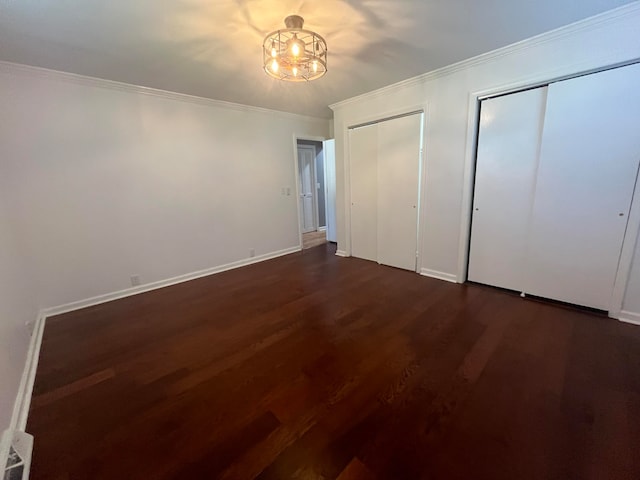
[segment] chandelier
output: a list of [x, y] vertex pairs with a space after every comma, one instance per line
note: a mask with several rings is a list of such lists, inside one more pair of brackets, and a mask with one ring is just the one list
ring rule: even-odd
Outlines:
[[272, 77], [282, 80], [294, 82], [310, 81], [319, 78], [327, 72], [327, 45], [325, 40], [315, 32], [303, 29], [304, 19], [297, 15], [290, 15], [285, 20], [285, 29], [275, 31], [266, 36], [263, 43], [263, 64], [265, 72]]

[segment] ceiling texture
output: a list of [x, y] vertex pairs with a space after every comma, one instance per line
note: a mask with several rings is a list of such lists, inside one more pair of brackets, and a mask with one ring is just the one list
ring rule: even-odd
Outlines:
[[[36, 66], [192, 95], [314, 116], [331, 118], [329, 104], [469, 58], [631, 2], [626, 0], [254, 0], [0, 0], [0, 60]], [[267, 33], [284, 27], [283, 19], [291, 13], [305, 17], [305, 28], [315, 30], [328, 41], [328, 73], [321, 79], [308, 83], [290, 84], [268, 77], [262, 69], [262, 40]]]

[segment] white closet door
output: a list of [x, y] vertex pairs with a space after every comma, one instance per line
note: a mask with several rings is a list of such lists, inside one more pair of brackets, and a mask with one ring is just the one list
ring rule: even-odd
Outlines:
[[376, 124], [364, 127], [349, 130], [350, 153], [351, 213], [351, 254], [355, 257], [375, 261], [378, 257], [377, 237], [378, 225], [377, 219], [378, 153], [378, 128]]
[[415, 271], [416, 265], [419, 181], [420, 173], [420, 149], [422, 114], [415, 114], [378, 123], [378, 227], [377, 231], [378, 241], [378, 262], [385, 265]]
[[609, 309], [612, 291], [640, 158], [640, 65], [634, 65], [552, 84], [549, 89], [529, 243], [525, 291], [535, 295], [600, 309]]
[[547, 91], [546, 87], [534, 89], [482, 101], [476, 167], [473, 213], [468, 278], [472, 281], [514, 290], [522, 290], [528, 226], [533, 200], [540, 142]]

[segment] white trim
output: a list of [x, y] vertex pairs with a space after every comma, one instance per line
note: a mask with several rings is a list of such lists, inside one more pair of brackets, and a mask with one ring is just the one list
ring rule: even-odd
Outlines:
[[110, 80], [26, 65], [4, 61], [0, 61], [0, 73], [17, 76], [47, 79], [57, 81], [62, 81], [79, 85], [144, 95], [205, 106], [222, 108], [245, 112], [261, 113], [273, 117], [274, 115], [286, 118], [299, 120], [303, 119], [321, 122], [330, 122], [331, 118], [316, 117], [230, 102], [170, 91], [136, 85]]
[[420, 275], [437, 279], [445, 281], [452, 283], [458, 283], [456, 275], [438, 271], [425, 268], [421, 268]]
[[29, 412], [46, 319], [49, 317], [123, 298], [154, 290], [253, 264], [300, 251], [301, 247], [297, 246], [263, 255], [249, 258], [219, 266], [182, 275], [140, 286], [90, 298], [83, 300], [41, 310], [36, 320], [17, 396], [15, 401], [9, 430], [16, 430], [25, 431]]
[[7, 429], [0, 432], [0, 472], [3, 476], [4, 474], [6, 463], [5, 463], [9, 453], [9, 448], [11, 443], [12, 433], [12, 429]]
[[[351, 174], [350, 161], [351, 137], [349, 127], [343, 124], [343, 160], [342, 164], [343, 176], [343, 185], [342, 192], [344, 196], [344, 202], [343, 206], [344, 210], [344, 257], [351, 256], [352, 251], [351, 232]], [[337, 191], [337, 180], [338, 176], [337, 159], [336, 161], [336, 193]], [[340, 247], [339, 237], [337, 237], [337, 243]], [[336, 216], [338, 206], [336, 201]]]
[[327, 227], [325, 226], [321, 226], [323, 227], [318, 227], [317, 231], [321, 232], [323, 231], [327, 231]]
[[429, 103], [424, 103], [421, 121], [420, 156], [419, 161], [418, 197], [417, 228], [416, 273], [420, 272], [425, 253], [424, 246], [424, 240], [426, 233], [426, 222], [424, 218], [427, 207], [426, 196], [428, 173], [427, 139], [430, 137], [427, 134], [430, 127], [430, 107]]
[[298, 140], [307, 141], [324, 142], [326, 139], [322, 137], [293, 133], [293, 140], [294, 162], [295, 196], [296, 194], [296, 205], [298, 220], [299, 243], [301, 250], [303, 245], [302, 220], [302, 214], [300, 206], [300, 199], [299, 182], [300, 184], [299, 171], [298, 146]]
[[[313, 170], [314, 181], [313, 186], [313, 195], [315, 207], [314, 216], [314, 226], [317, 232], [320, 226], [319, 207], [319, 199], [318, 176], [318, 169], [317, 162], [318, 158], [323, 151], [324, 144], [320, 142], [321, 143], [319, 150], [317, 145], [313, 145], [314, 149]], [[325, 206], [325, 214], [326, 212], [326, 204]], [[324, 166], [324, 160], [323, 162], [323, 168]]]
[[621, 311], [618, 320], [622, 322], [640, 326], [640, 314], [638, 313], [631, 312], [625, 311]]
[[[328, 227], [330, 215], [329, 200], [329, 186], [327, 170], [327, 153], [326, 140], [322, 142], [322, 160], [323, 172], [324, 196], [325, 226], [319, 228], [319, 230], [326, 231], [327, 242], [328, 240]], [[333, 216], [335, 216], [335, 212], [333, 212]], [[335, 184], [335, 178], [334, 181]]]
[[35, 322], [34, 330], [32, 334], [25, 364], [13, 410], [10, 426], [10, 430], [16, 430], [25, 431], [27, 423], [27, 419], [30, 406], [33, 389], [43, 335], [45, 323], [47, 316], [41, 309]]
[[558, 28], [489, 52], [404, 80], [330, 105], [329, 106], [333, 111], [354, 103], [383, 96], [388, 93], [400, 89], [407, 88], [449, 75], [461, 70], [540, 45], [547, 43], [604, 25], [614, 23], [620, 18], [640, 12], [640, 2], [634, 2]]
[[[321, 143], [327, 140], [327, 138], [320, 136], [316, 136], [300, 134], [296, 134], [296, 138], [297, 140], [306, 141], [319, 142]], [[311, 117], [314, 118], [316, 117]]]
[[57, 315], [123, 298], [196, 279], [234, 269], [246, 266], [282, 256], [301, 251], [301, 245], [296, 246], [278, 251], [254, 257], [247, 258], [226, 264], [182, 275], [110, 293], [101, 295], [78, 301], [44, 309], [43, 312], [47, 316]]
[[351, 255], [348, 255], [346, 251], [342, 250], [336, 250], [336, 251], [335, 255], [341, 257], [347, 258]]
[[381, 113], [377, 113], [360, 117], [358, 117], [358, 121], [350, 121], [348, 126], [345, 128], [348, 130], [366, 127], [385, 122], [386, 121], [393, 120], [400, 117], [416, 115], [424, 112], [427, 105], [423, 102], [418, 104], [413, 104], [408, 106], [391, 109]]
[[302, 220], [302, 214], [300, 196], [299, 164], [298, 147], [298, 135], [294, 133], [293, 136], [293, 145], [294, 175], [294, 179], [295, 185], [294, 187], [297, 217], [298, 223], [298, 228], [299, 244], [302, 249], [303, 243]]

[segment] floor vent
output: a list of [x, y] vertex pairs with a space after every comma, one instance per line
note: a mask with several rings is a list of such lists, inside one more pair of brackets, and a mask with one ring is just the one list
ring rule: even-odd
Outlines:
[[1, 444], [2, 459], [4, 466], [4, 473], [3, 480], [28, 480], [33, 443], [33, 437], [25, 432], [6, 430], [3, 435]]

